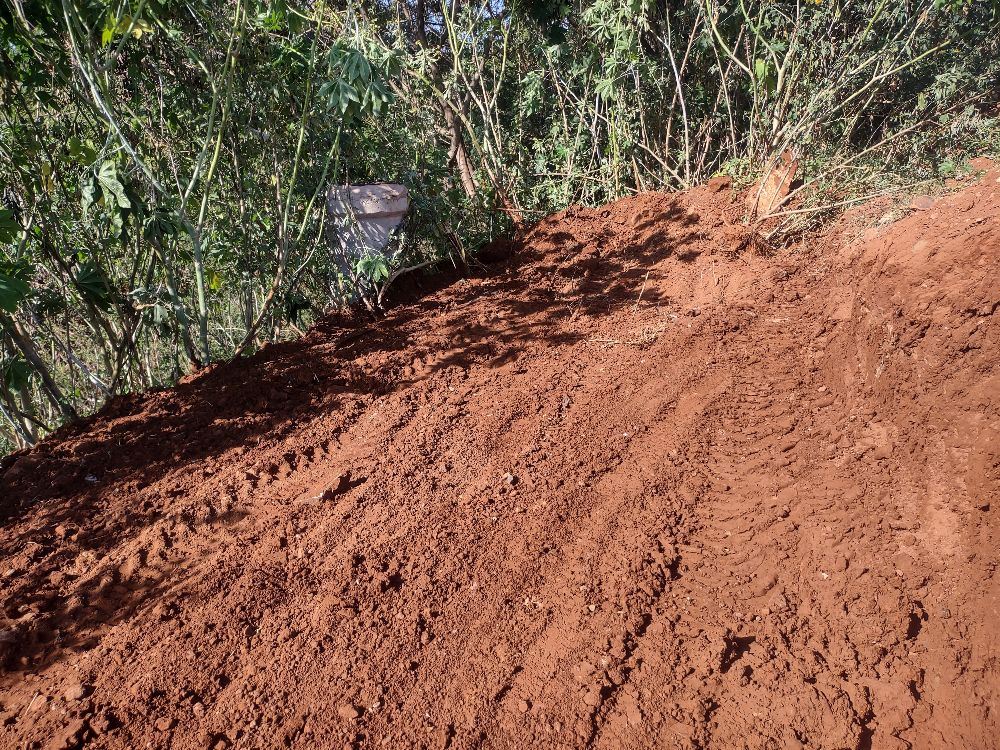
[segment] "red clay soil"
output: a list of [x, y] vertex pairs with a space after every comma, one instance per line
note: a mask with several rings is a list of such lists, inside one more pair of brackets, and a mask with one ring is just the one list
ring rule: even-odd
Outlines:
[[821, 236], [768, 256], [747, 247], [734, 196], [721, 180], [684, 195], [642, 195], [595, 210], [573, 209], [540, 222], [513, 252], [480, 275], [443, 285], [367, 327], [328, 320], [303, 339], [200, 374], [172, 390], [116, 400], [98, 415], [3, 463], [0, 535], [0, 640], [7, 671], [0, 675], [0, 744], [5, 748], [851, 748], [995, 748], [1000, 746], [1000, 548], [1000, 171], [989, 171], [963, 190], [904, 212], [874, 204], [848, 215]]

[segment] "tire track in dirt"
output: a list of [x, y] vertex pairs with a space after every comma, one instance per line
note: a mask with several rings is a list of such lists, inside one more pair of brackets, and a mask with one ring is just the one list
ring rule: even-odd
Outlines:
[[[696, 438], [696, 421], [683, 416], [661, 422], [659, 418], [672, 409], [680, 383], [673, 394], [643, 386], [643, 373], [629, 373], [628, 382], [595, 401], [610, 404], [615, 394], [628, 393], [630, 397], [609, 415], [606, 409], [597, 412], [595, 423], [582, 429], [627, 443], [616, 463], [600, 474], [586, 494], [586, 518], [568, 544], [559, 548], [561, 565], [547, 575], [550, 582], [539, 595], [545, 601], [560, 602], [558, 610], [522, 658], [528, 666], [518, 673], [509, 701], [529, 710], [542, 735], [562, 732], [564, 727], [585, 746], [591, 744], [640, 664], [636, 654], [675, 574], [678, 541], [688, 532], [674, 488], [683, 476], [674, 463], [678, 447], [690, 446]], [[693, 376], [685, 385], [699, 380]], [[513, 725], [506, 729], [513, 736]]]

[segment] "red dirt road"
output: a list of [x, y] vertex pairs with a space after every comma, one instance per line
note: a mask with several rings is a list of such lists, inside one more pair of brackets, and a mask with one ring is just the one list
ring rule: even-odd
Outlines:
[[809, 748], [1000, 748], [1000, 591], [997, 568], [1000, 551], [1000, 171], [989, 171], [971, 186], [891, 223], [875, 205], [850, 214], [823, 235], [767, 258], [746, 252], [729, 191], [720, 183], [681, 196], [645, 195], [596, 210], [571, 210], [537, 225], [514, 254], [478, 278], [455, 281], [365, 329], [329, 321], [298, 342], [272, 347], [249, 361], [213, 368], [169, 391], [123, 399], [2, 466], [0, 521], [0, 746], [7, 748]]

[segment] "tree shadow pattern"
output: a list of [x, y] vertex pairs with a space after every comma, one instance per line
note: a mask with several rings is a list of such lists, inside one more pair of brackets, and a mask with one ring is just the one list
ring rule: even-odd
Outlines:
[[[233, 476], [255, 488], [303, 457], [273, 455], [278, 447], [316, 421], [339, 413], [347, 421], [372, 399], [415, 386], [448, 368], [500, 367], [518, 358], [526, 346], [559, 346], [576, 343], [582, 336], [565, 323], [578, 316], [602, 316], [638, 302], [669, 303], [645, 284], [664, 260], [690, 261], [706, 248], [705, 225], [678, 199], [668, 199], [624, 228], [610, 225], [601, 209], [572, 209], [533, 228], [519, 241], [498, 243], [483, 255], [497, 261], [464, 278], [456, 273], [411, 278], [394, 290], [395, 306], [380, 320], [330, 314], [299, 340], [273, 345], [241, 361], [214, 365], [167, 390], [116, 397], [96, 415], [61, 429], [32, 451], [8, 457], [0, 465], [0, 574], [6, 583], [0, 601], [0, 661], [12, 669], [39, 671], [66, 652], [92, 649], [104, 629], [161, 605], [164, 594], [184, 581], [184, 568], [151, 529], [165, 514], [168, 500], [186, 495], [193, 483], [225, 471], [218, 503], [191, 512], [191, 523], [225, 527], [239, 522]], [[139, 551], [128, 560], [107, 564], [110, 554], [131, 542]], [[305, 449], [305, 460], [334, 449], [329, 438]]]

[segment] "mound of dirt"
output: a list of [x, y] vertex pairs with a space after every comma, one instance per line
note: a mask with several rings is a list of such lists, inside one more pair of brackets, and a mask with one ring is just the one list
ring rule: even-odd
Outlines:
[[825, 234], [766, 258], [749, 251], [735, 198], [723, 180], [683, 195], [642, 195], [598, 209], [572, 209], [538, 223], [502, 264], [423, 295], [368, 328], [328, 320], [303, 339], [200, 374], [172, 390], [116, 400], [100, 414], [3, 463], [0, 537], [0, 723], [3, 748], [98, 748], [992, 748], [1000, 736], [1000, 645], [997, 640], [1000, 446], [1000, 171], [989, 171], [964, 190], [920, 205], [898, 221], [877, 204], [853, 212]]

